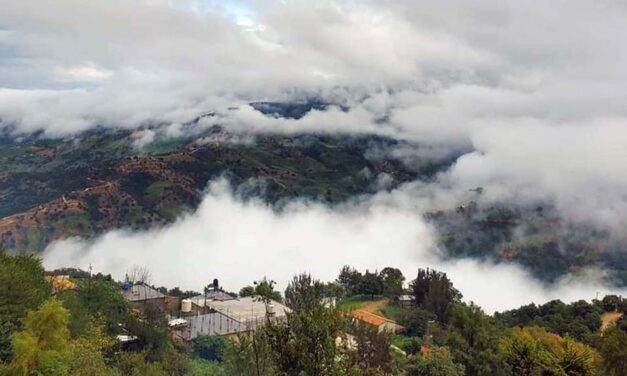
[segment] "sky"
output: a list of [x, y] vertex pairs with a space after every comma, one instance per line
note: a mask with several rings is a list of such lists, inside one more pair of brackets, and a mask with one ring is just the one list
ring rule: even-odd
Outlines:
[[[428, 189], [399, 191], [403, 202], [430, 200], [429, 205], [457, 202], [461, 192], [482, 185], [488, 200], [551, 201], [565, 217], [609, 229], [616, 236], [622, 236], [627, 222], [627, 127], [627, 49], [622, 47], [627, 36], [625, 2], [569, 0], [546, 2], [496, 1], [290, 1], [111, 0], [104, 2], [61, 0], [53, 2], [0, 0], [0, 120], [17, 135], [42, 129], [44, 137], [66, 137], [96, 126], [133, 128], [158, 123], [175, 130], [180, 124], [210, 110], [218, 113], [214, 120], [233, 132], [245, 134], [318, 132], [339, 133], [375, 133], [442, 151], [469, 150]], [[328, 208], [301, 208], [294, 217], [272, 217], [261, 205], [242, 208], [241, 217], [232, 218], [235, 231], [251, 220], [272, 235], [268, 222], [287, 227], [300, 237], [318, 239], [331, 230], [322, 224], [304, 230], [288, 226], [302, 216], [328, 216], [350, 228], [368, 229], [383, 240], [389, 237], [377, 214], [358, 224]], [[312, 112], [301, 119], [277, 119], [262, 115], [246, 103], [262, 100], [288, 101], [314, 97], [349, 108], [346, 112], [337, 107]], [[207, 219], [200, 211], [158, 235], [165, 238], [153, 247], [162, 248], [181, 231]], [[104, 236], [95, 248], [74, 240], [91, 250], [120, 238], [127, 248], [149, 235], [115, 232]], [[420, 249], [429, 249], [429, 237], [413, 234], [425, 224], [411, 216], [416, 224], [400, 237], [421, 237]], [[242, 206], [222, 191], [204, 198]], [[258, 232], [254, 241], [269, 249], [274, 237]], [[342, 240], [326, 246], [343, 248], [355, 238]], [[273, 263], [289, 257], [285, 253], [272, 253]], [[407, 244], [394, 244], [394, 253], [412, 248]], [[372, 250], [364, 264], [380, 255], [380, 248]], [[228, 243], [217, 242], [215, 248], [228, 253]], [[403, 215], [403, 207], [393, 207], [392, 215]], [[357, 262], [360, 252], [345, 253]], [[309, 260], [296, 258], [290, 267]], [[480, 272], [459, 273], [479, 278]], [[419, 151], [406, 150], [408, 158]]]

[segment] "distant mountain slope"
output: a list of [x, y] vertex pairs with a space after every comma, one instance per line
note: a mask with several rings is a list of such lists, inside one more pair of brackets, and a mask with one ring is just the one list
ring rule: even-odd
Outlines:
[[609, 232], [594, 227], [590, 224], [574, 224], [561, 217], [559, 212], [549, 204], [533, 207], [522, 207], [510, 202], [482, 208], [472, 201], [453, 210], [428, 213], [426, 218], [439, 232], [441, 248], [447, 258], [463, 258], [487, 259], [503, 263], [515, 263], [525, 267], [541, 280], [552, 282], [568, 273], [577, 273], [586, 268], [595, 267], [608, 274], [608, 282], [619, 285], [627, 285], [627, 262], [626, 241], [614, 238]]
[[312, 199], [330, 203], [340, 202], [352, 196], [377, 190], [377, 179], [384, 175], [390, 187], [424, 176], [428, 176], [452, 163], [428, 164], [418, 170], [409, 169], [397, 160], [383, 158], [369, 159], [364, 156], [371, 147], [391, 147], [397, 141], [371, 136], [256, 136], [255, 142], [230, 142], [226, 133], [215, 127], [202, 137], [157, 141], [140, 150], [133, 147], [133, 134], [128, 131], [94, 131], [73, 139], [53, 140], [32, 138], [19, 141], [5, 140], [0, 155], [0, 215], [5, 217], [0, 222], [0, 242], [12, 251], [40, 251], [53, 240], [72, 235], [90, 236], [113, 228], [128, 227], [136, 229], [167, 223], [184, 210], [194, 208], [200, 201], [202, 191], [211, 179], [225, 175], [243, 196], [259, 196], [274, 204], [290, 198]]
[[[229, 134], [217, 126], [202, 132], [189, 132], [195, 136], [175, 138], [159, 138], [138, 149], [136, 145], [148, 128], [137, 131], [98, 129], [67, 139], [46, 139], [33, 135], [17, 139], [0, 136], [0, 244], [12, 252], [40, 252], [52, 241], [70, 236], [90, 237], [115, 228], [141, 229], [166, 225], [184, 211], [192, 210], [199, 204], [208, 181], [220, 177], [227, 178], [241, 198], [258, 197], [278, 207], [294, 198], [317, 201], [333, 205], [358, 195], [371, 193], [417, 179], [430, 179], [435, 173], [447, 169], [459, 156], [435, 162], [426, 159], [409, 166], [392, 157], [388, 151], [407, 146], [400, 141], [369, 135], [260, 135], [245, 137]], [[605, 231], [586, 225], [575, 225], [564, 219], [548, 202], [530, 208], [514, 202], [484, 207], [471, 201], [454, 209], [426, 213], [425, 218], [439, 233], [439, 246], [444, 256], [452, 258], [475, 258], [522, 265], [542, 280], [551, 282], [566, 274], [594, 267], [607, 273], [609, 282], [627, 286], [627, 241], [615, 239]], [[273, 116], [301, 116], [316, 106], [310, 104], [293, 106], [265, 102], [254, 104]], [[476, 189], [475, 193], [479, 202], [482, 189]], [[195, 124], [209, 113], [190, 122]]]

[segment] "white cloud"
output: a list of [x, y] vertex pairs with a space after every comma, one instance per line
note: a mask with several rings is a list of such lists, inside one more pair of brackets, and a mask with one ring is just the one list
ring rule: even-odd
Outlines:
[[113, 75], [113, 72], [100, 68], [95, 64], [90, 62], [85, 64], [74, 66], [67, 68], [57, 68], [56, 75], [60, 81], [100, 81]]
[[[234, 197], [224, 181], [214, 182], [197, 211], [162, 229], [142, 232], [112, 231], [94, 241], [69, 239], [53, 243], [44, 254], [44, 264], [48, 269], [69, 265], [87, 268], [90, 264], [98, 271], [109, 273], [120, 280], [133, 265], [145, 265], [152, 271], [153, 283], [199, 290], [214, 278], [219, 278], [226, 289], [236, 290], [263, 276], [275, 279], [283, 289], [293, 274], [308, 271], [321, 280], [334, 280], [343, 265], [348, 264], [361, 269], [379, 270], [386, 266], [399, 267], [409, 279], [413, 279], [418, 267], [431, 267], [447, 272], [466, 299], [477, 302], [490, 312], [511, 308], [533, 301], [541, 303], [554, 298], [569, 300], [594, 298], [597, 291], [603, 293], [627, 291], [607, 288], [595, 279], [571, 276], [554, 286], [544, 286], [516, 266], [495, 265], [468, 260], [445, 262], [435, 256], [431, 231], [422, 219], [421, 212], [403, 201], [412, 197], [394, 197], [386, 202], [369, 201], [346, 205], [336, 210], [315, 204], [295, 203], [279, 214], [267, 205], [254, 201], [245, 203]], [[404, 196], [404, 192], [396, 192], [394, 196]]]
[[[627, 223], [625, 144], [627, 136], [627, 70], [627, 50], [621, 45], [627, 38], [627, 7], [620, 2], [604, 1], [505, 2], [493, 0], [420, 2], [399, 0], [351, 2], [271, 1], [244, 2], [113, 0], [104, 2], [61, 0], [52, 2], [0, 0], [0, 118], [3, 124], [14, 125], [17, 133], [42, 129], [50, 136], [70, 134], [97, 126], [133, 128], [150, 123], [167, 124], [164, 134], [180, 135], [181, 124], [207, 111], [219, 112], [215, 118], [202, 120], [200, 127], [218, 123], [235, 133], [286, 132], [374, 133], [409, 141], [439, 155], [474, 148], [432, 185], [416, 188], [426, 196], [404, 198], [407, 203], [428, 201], [432, 207], [459, 201], [470, 188], [484, 186], [487, 198], [523, 202], [540, 198], [554, 202], [568, 220], [594, 221], [620, 234]], [[256, 100], [290, 100], [313, 96], [350, 107], [348, 112], [333, 106], [324, 111], [313, 111], [299, 120], [275, 119], [261, 115], [245, 103]], [[416, 159], [409, 150], [397, 150], [397, 154], [410, 163]], [[146, 235], [130, 236], [117, 232], [108, 236], [142, 240]], [[339, 214], [317, 207], [330, 219]], [[357, 241], [346, 235], [345, 242]], [[176, 226], [163, 232], [170, 235]]]

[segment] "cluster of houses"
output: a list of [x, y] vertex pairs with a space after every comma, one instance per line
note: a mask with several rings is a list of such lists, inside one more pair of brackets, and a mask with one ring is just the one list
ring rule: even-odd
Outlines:
[[[168, 326], [172, 337], [179, 340], [188, 341], [202, 335], [214, 335], [228, 337], [235, 337], [240, 333], [245, 333], [253, 331], [269, 322], [280, 322], [286, 320], [291, 309], [277, 301], [264, 302], [254, 297], [236, 297], [223, 293], [215, 280], [213, 287], [206, 289], [205, 293], [183, 299], [166, 295], [155, 289], [145, 284], [125, 284], [122, 289], [122, 293], [135, 309], [142, 311], [151, 306], [163, 311], [168, 319]], [[350, 313], [354, 319], [377, 328], [379, 332], [401, 332], [404, 328], [393, 321], [379, 315], [362, 310], [355, 310]], [[125, 340], [133, 341], [133, 337]]]
[[[183, 299], [167, 295], [156, 289], [144, 283], [133, 284], [126, 282], [122, 285], [121, 293], [129, 302], [134, 309], [140, 312], [145, 312], [149, 306], [165, 314], [168, 321], [168, 327], [173, 338], [182, 340], [189, 341], [201, 335], [215, 335], [229, 337], [234, 337], [239, 334], [253, 331], [269, 322], [279, 322], [287, 320], [287, 314], [291, 311], [288, 307], [277, 301], [262, 301], [254, 297], [237, 297], [224, 293], [219, 287], [215, 279], [213, 286], [206, 289], [205, 293]], [[377, 328], [379, 332], [398, 332], [405, 329], [393, 321], [373, 313], [358, 309], [350, 313], [354, 319]], [[58, 275], [47, 277], [55, 291], [75, 288], [75, 284], [71, 281], [70, 277]], [[123, 343], [133, 342], [136, 338], [131, 336], [119, 335], [118, 340]], [[328, 306], [335, 306], [335, 299], [325, 298], [323, 303]], [[412, 297], [408, 296], [403, 296], [399, 299], [402, 305], [409, 303]]]
[[173, 338], [189, 341], [201, 335], [235, 336], [240, 333], [252, 331], [270, 321], [277, 322], [285, 320], [290, 309], [277, 301], [264, 302], [252, 297], [234, 297], [221, 291], [217, 285], [210, 289], [203, 294], [184, 299], [168, 296], [145, 284], [134, 284], [123, 287], [122, 294], [136, 310], [143, 311], [150, 305], [165, 312], [168, 319], [168, 326]]

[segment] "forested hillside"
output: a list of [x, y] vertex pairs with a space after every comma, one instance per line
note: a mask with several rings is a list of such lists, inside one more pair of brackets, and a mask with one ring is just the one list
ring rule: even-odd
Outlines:
[[0, 151], [0, 217], [0, 242], [11, 251], [42, 251], [51, 241], [72, 235], [91, 236], [115, 228], [138, 229], [162, 225], [171, 221], [180, 213], [193, 210], [197, 206], [210, 179], [226, 177], [242, 197], [259, 197], [280, 207], [282, 201], [291, 199], [312, 200], [333, 204], [357, 195], [376, 191], [382, 187], [391, 188], [418, 177], [427, 178], [448, 165], [451, 161], [425, 164], [419, 168], [409, 168], [398, 160], [384, 155], [368, 157], [367, 152], [375, 148], [385, 150], [399, 143], [389, 139], [370, 136], [335, 136], [304, 135], [291, 137], [270, 135], [256, 136], [247, 142], [230, 140], [230, 135], [215, 127], [196, 137], [165, 139], [140, 148], [133, 146], [134, 136], [130, 131], [95, 131], [70, 139], [40, 139], [35, 136], [23, 140], [3, 139]]

